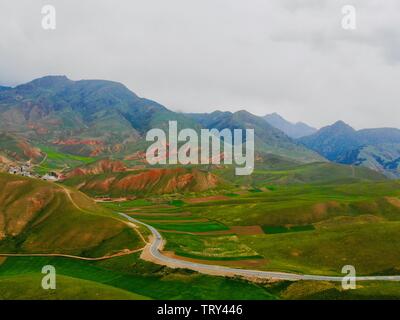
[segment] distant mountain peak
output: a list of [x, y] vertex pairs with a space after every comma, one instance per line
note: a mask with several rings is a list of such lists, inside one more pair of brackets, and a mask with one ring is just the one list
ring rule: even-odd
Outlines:
[[73, 81], [69, 79], [64, 75], [51, 75], [35, 79], [27, 83], [20, 85], [19, 85], [15, 88], [18, 90], [37, 88], [51, 88], [60, 87], [73, 83]]
[[320, 131], [323, 132], [328, 131], [332, 133], [339, 134], [351, 134], [356, 133], [356, 130], [348, 124], [341, 120], [339, 120], [332, 124], [322, 128], [321, 129]]
[[287, 135], [292, 138], [300, 138], [314, 133], [318, 130], [302, 122], [293, 123], [286, 120], [282, 116], [275, 112], [263, 117], [269, 124], [278, 129], [282, 131]]
[[339, 120], [335, 122], [332, 126], [333, 127], [346, 127], [354, 129], [351, 126], [342, 120]]

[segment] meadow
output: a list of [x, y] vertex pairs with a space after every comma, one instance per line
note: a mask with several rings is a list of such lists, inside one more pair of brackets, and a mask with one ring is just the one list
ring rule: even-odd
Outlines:
[[[76, 293], [76, 298], [97, 298], [92, 294], [97, 291], [99, 299], [219, 299], [277, 299], [276, 295], [269, 292], [268, 288], [242, 280], [208, 276], [184, 270], [175, 270], [156, 265], [140, 260], [139, 254], [133, 254], [128, 256], [120, 257], [98, 262], [91, 262], [62, 258], [27, 257], [7, 258], [0, 266], [0, 283], [9, 298], [15, 297], [19, 289], [14, 286], [28, 280], [30, 291], [26, 293], [25, 297], [49, 298], [44, 294], [40, 284], [43, 276], [40, 272], [44, 265], [52, 265], [56, 268], [57, 276], [61, 276], [59, 287], [56, 291], [57, 298], [64, 299], [72, 297]], [[84, 294], [81, 286], [93, 288]]]
[[39, 145], [40, 150], [45, 154], [45, 158], [37, 165], [35, 167], [35, 172], [42, 175], [54, 170], [57, 171], [61, 171], [66, 169], [73, 168], [80, 165], [89, 164], [96, 161], [97, 159], [93, 157], [88, 157], [69, 154], [58, 151], [56, 148], [48, 146], [43, 145]]
[[[167, 240], [165, 250], [172, 251], [179, 256], [203, 260], [224, 261], [257, 258], [261, 261], [254, 267], [263, 270], [268, 270], [315, 274], [341, 275], [341, 268], [347, 264], [354, 265], [359, 275], [387, 275], [400, 273], [400, 184], [396, 181], [383, 181], [379, 182], [358, 182], [347, 184], [297, 185], [275, 186], [258, 192], [246, 191], [234, 192], [235, 196], [226, 197], [216, 200], [193, 203], [190, 197], [180, 197], [182, 204], [178, 207], [164, 205], [144, 207], [130, 214], [143, 220], [160, 230], [164, 230], [163, 235]], [[201, 218], [203, 222], [190, 222], [190, 218], [196, 221]], [[224, 226], [219, 228], [213, 226]]]

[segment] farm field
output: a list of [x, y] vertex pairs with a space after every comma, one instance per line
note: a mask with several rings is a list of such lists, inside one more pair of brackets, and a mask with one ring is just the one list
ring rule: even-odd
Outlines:
[[[326, 275], [341, 275], [341, 268], [347, 264], [354, 265], [359, 275], [392, 275], [400, 272], [400, 240], [400, 183], [393, 181], [384, 182], [361, 182], [350, 184], [339, 184], [276, 186], [267, 190], [256, 192], [236, 192], [235, 196], [225, 197], [218, 200], [193, 202], [190, 198], [180, 197], [181, 206], [157, 206], [142, 207], [137, 211], [130, 212], [131, 216], [141, 219], [161, 231], [166, 240], [165, 250], [185, 258], [225, 262], [230, 259], [232, 263], [248, 259], [259, 259], [259, 263], [253, 265], [255, 269]], [[224, 227], [214, 229], [215, 225]]]
[[74, 155], [60, 152], [56, 148], [43, 145], [39, 145], [40, 150], [45, 154], [44, 159], [35, 167], [35, 171], [40, 174], [44, 174], [49, 172], [53, 170], [60, 171], [78, 166], [84, 164], [89, 164], [96, 161], [96, 158]]

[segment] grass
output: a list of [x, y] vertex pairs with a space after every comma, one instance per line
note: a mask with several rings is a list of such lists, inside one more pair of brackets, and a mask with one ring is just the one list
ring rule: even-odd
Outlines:
[[358, 275], [373, 275], [382, 274], [391, 275], [400, 273], [399, 263], [400, 259], [400, 222], [357, 223], [353, 221], [354, 223], [334, 224], [328, 228], [317, 229], [313, 231], [267, 235], [241, 236], [240, 240], [245, 244], [267, 258], [269, 262], [264, 269], [303, 273], [340, 275], [343, 265], [354, 265]]
[[263, 231], [267, 234], [287, 233], [290, 232], [298, 232], [315, 230], [315, 227], [312, 225], [300, 225], [298, 226], [293, 226], [289, 227], [283, 226], [262, 226]]
[[182, 207], [185, 204], [184, 201], [180, 200], [173, 200], [171, 201], [167, 204], [178, 207]]
[[87, 164], [94, 162], [98, 159], [97, 158], [74, 155], [60, 152], [55, 148], [50, 146], [40, 145], [39, 147], [43, 153], [47, 154], [46, 160], [39, 165], [35, 167], [35, 171], [40, 174], [44, 174], [50, 171], [55, 170], [60, 170], [66, 167], [72, 168], [80, 165]]
[[151, 223], [151, 225], [158, 229], [163, 230], [168, 230], [186, 232], [205, 232], [220, 231], [229, 230], [229, 228], [222, 224], [218, 222], [211, 221], [209, 222], [201, 222], [179, 223]]
[[185, 235], [170, 233], [165, 233], [164, 236], [167, 241], [166, 247], [165, 249], [169, 251], [173, 251], [178, 255], [194, 258], [212, 260], [232, 260], [253, 259], [262, 257], [258, 253], [246, 245], [240, 242], [239, 238], [235, 235], [214, 236], [210, 235], [204, 236], [198, 236], [185, 234]]
[[37, 273], [29, 273], [25, 274], [6, 277], [0, 276], [0, 286], [2, 289], [0, 292], [0, 300], [27, 300], [31, 299], [40, 300], [100, 300], [147, 300], [147, 297], [131, 292], [93, 281], [78, 279], [62, 275], [57, 275], [56, 280], [56, 290], [42, 290], [41, 283], [43, 276]]
[[[400, 235], [400, 206], [395, 203], [400, 200], [400, 183], [396, 181], [379, 181], [375, 182], [360, 182], [347, 184], [295, 185], [281, 185], [272, 192], [241, 193], [222, 202], [185, 203], [181, 208], [158, 208], [157, 213], [166, 213], [174, 215], [189, 211], [194, 217], [210, 219], [210, 223], [222, 224], [227, 227], [242, 226], [261, 226], [266, 234], [243, 235], [237, 234], [238, 241], [217, 241], [218, 237], [208, 238], [200, 234], [191, 235], [167, 232], [163, 235], [167, 238], [167, 249], [175, 251], [179, 255], [209, 260], [241, 257], [245, 258], [254, 255], [242, 253], [243, 245], [265, 259], [265, 264], [258, 264], [258, 269], [313, 274], [341, 275], [341, 268], [347, 264], [354, 265], [358, 275], [373, 275], [380, 274], [391, 275], [400, 273]], [[200, 231], [195, 223], [175, 223], [171, 220], [152, 224], [160, 230], [195, 232]]]
[[[269, 292], [267, 288], [241, 280], [201, 275], [190, 271], [174, 270], [162, 267], [140, 260], [138, 255], [130, 255], [95, 263], [62, 258], [41, 258], [37, 257], [21, 258], [8, 258], [0, 267], [0, 279], [11, 279], [16, 276], [33, 277], [43, 276], [40, 271], [44, 265], [53, 265], [56, 269], [57, 275], [74, 278], [77, 284], [84, 284], [83, 280], [133, 293], [135, 297], [147, 297], [155, 299], [255, 299], [276, 299], [276, 295]], [[13, 290], [13, 282], [8, 282], [2, 288], [1, 292], [8, 292]], [[26, 298], [35, 298], [42, 289], [35, 287], [39, 289], [26, 294]], [[116, 293], [106, 291], [101, 293], [104, 298], [116, 297]], [[62, 297], [65, 291], [60, 286], [58, 294]], [[79, 285], [75, 285], [75, 292], [80, 292]], [[79, 298], [86, 298], [83, 294]]]
[[136, 200], [132, 200], [117, 202], [105, 202], [99, 203], [103, 206], [110, 209], [117, 211], [124, 211], [128, 210], [133, 207], [136, 207], [149, 206], [153, 204], [152, 202], [145, 199], [134, 199]]
[[71, 199], [65, 190], [56, 184], [39, 180], [4, 174], [0, 174], [0, 187], [3, 196], [0, 200], [0, 207], [4, 208], [1, 213], [2, 217], [8, 222], [1, 229], [8, 236], [0, 242], [0, 252], [9, 253], [58, 253], [96, 257], [115, 253], [124, 249], [135, 249], [144, 246], [143, 242], [134, 230], [123, 222], [120, 217], [109, 210], [98, 205], [86, 196], [78, 191], [70, 190]]
[[299, 300], [398, 300], [400, 295], [400, 288], [397, 282], [378, 282], [374, 281], [358, 282], [355, 289], [351, 290], [343, 290], [340, 283], [339, 283], [305, 281], [299, 281], [291, 284], [279, 292], [282, 299]]

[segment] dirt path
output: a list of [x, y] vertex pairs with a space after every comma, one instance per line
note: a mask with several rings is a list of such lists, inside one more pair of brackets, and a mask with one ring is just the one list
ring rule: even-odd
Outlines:
[[[124, 223], [130, 227], [136, 232], [143, 242], [145, 244], [149, 243], [148, 242], [140, 231], [138, 225], [131, 222], [125, 221], [116, 217], [112, 219], [114, 219]], [[75, 207], [80, 211], [86, 212], [92, 214], [94, 214], [82, 208], [73, 200], [70, 190], [64, 186], [59, 184], [57, 184], [65, 193], [74, 207]]]
[[124, 250], [118, 253], [112, 255], [108, 255], [100, 257], [94, 258], [78, 256], [65, 254], [48, 254], [42, 253], [44, 254], [38, 253], [40, 254], [10, 254], [0, 253], [0, 257], [60, 257], [71, 258], [80, 260], [91, 261], [97, 261], [109, 259], [117, 257], [119, 257], [132, 254], [138, 252], [142, 251], [146, 248], [144, 247], [141, 248], [133, 250]]
[[41, 166], [47, 159], [48, 158], [48, 154], [47, 153], [43, 153], [45, 154], [45, 156], [41, 161], [41, 162], [37, 164], [37, 166]]

